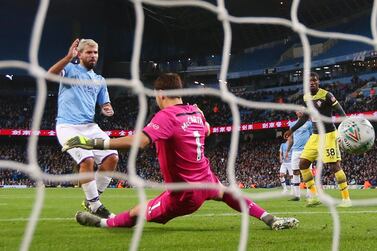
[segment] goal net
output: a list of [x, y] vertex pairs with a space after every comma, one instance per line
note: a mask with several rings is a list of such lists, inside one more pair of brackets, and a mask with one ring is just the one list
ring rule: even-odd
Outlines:
[[[166, 91], [167, 94], [185, 96], [206, 95], [219, 97], [229, 105], [233, 120], [233, 128], [240, 128], [240, 116], [239, 107], [287, 111], [303, 111], [319, 122], [318, 127], [320, 138], [319, 159], [323, 159], [321, 155], [324, 148], [324, 122], [333, 122], [332, 118], [321, 116], [315, 108], [313, 102], [309, 100], [307, 107], [293, 104], [280, 104], [254, 101], [235, 96], [227, 87], [227, 79], [232, 41], [232, 32], [231, 23], [242, 24], [267, 24], [287, 27], [298, 33], [303, 49], [303, 86], [304, 94], [310, 93], [309, 86], [309, 78], [311, 66], [311, 49], [308, 36], [354, 41], [368, 44], [377, 48], [377, 7], [376, 0], [372, 9], [371, 22], [372, 38], [358, 35], [333, 32], [326, 32], [308, 28], [298, 20], [298, 10], [301, 0], [293, 0], [291, 7], [291, 19], [271, 17], [239, 17], [230, 15], [226, 9], [224, 0], [218, 0], [216, 4], [198, 0], [133, 0], [136, 17], [134, 44], [131, 65], [131, 79], [106, 79], [108, 86], [119, 86], [128, 88], [136, 94], [140, 106], [135, 128], [136, 131], [141, 131], [145, 123], [147, 112], [147, 97], [154, 97], [154, 91], [144, 86], [140, 78], [140, 71], [139, 67], [144, 25], [144, 16], [143, 5], [149, 5], [169, 7], [197, 7], [216, 14], [219, 21], [222, 25], [224, 34], [221, 67], [219, 77], [219, 89], [211, 88], [198, 89], [194, 88], [181, 90]], [[71, 181], [88, 177], [83, 174], [57, 175], [52, 175], [44, 173], [38, 164], [37, 153], [38, 135], [31, 134], [27, 146], [28, 164], [6, 160], [0, 160], [0, 168], [20, 170], [36, 182], [36, 196], [30, 218], [26, 227], [20, 249], [24, 251], [29, 249], [43, 205], [45, 193], [44, 182], [49, 181]], [[39, 131], [47, 95], [46, 79], [58, 83], [62, 80], [57, 76], [49, 74], [40, 66], [38, 57], [43, 29], [50, 0], [41, 0], [34, 23], [29, 51], [29, 62], [13, 60], [6, 60], [0, 61], [0, 68], [16, 68], [25, 70], [37, 79], [37, 89], [38, 93], [33, 116], [32, 130]], [[249, 232], [249, 218], [245, 204], [241, 202], [241, 195], [246, 195], [253, 199], [262, 199], [266, 200], [279, 197], [281, 192], [245, 193], [238, 188], [235, 175], [235, 165], [240, 134], [239, 130], [232, 130], [230, 148], [227, 164], [227, 173], [230, 184], [227, 189], [240, 200], [242, 207], [242, 216], [240, 237], [238, 250], [247, 250], [247, 243]], [[136, 173], [136, 159], [138, 151], [138, 145], [136, 144], [131, 148], [127, 167], [128, 175], [118, 172], [106, 174], [114, 178], [125, 179], [137, 189], [140, 202], [144, 211], [146, 210], [146, 195], [144, 191], [145, 187], [178, 190], [192, 188], [194, 185], [184, 184], [160, 184], [143, 180]], [[333, 221], [333, 232], [332, 251], [339, 250], [340, 231], [341, 226], [336, 206], [340, 201], [326, 194], [321, 188], [321, 176], [323, 165], [320, 160], [317, 165], [316, 184], [319, 190], [319, 198], [327, 206]], [[129, 248], [131, 250], [137, 250], [143, 231], [145, 220], [139, 216]], [[377, 205], [377, 198], [375, 199], [353, 200], [354, 206]], [[213, 185], [195, 185], [195, 188], [220, 188]], [[64, 78], [65, 83], [80, 84], [77, 80]], [[372, 115], [365, 117], [370, 120], [376, 120]], [[335, 120], [340, 123], [341, 118]]]

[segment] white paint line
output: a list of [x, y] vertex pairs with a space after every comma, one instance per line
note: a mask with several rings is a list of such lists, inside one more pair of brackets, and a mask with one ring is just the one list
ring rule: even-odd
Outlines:
[[[298, 212], [271, 212], [271, 214], [276, 215], [295, 215], [299, 214], [303, 215], [308, 214], [308, 215], [317, 214], [331, 214], [327, 211], [302, 211]], [[221, 214], [195, 214], [183, 216], [184, 217], [227, 217], [240, 216], [240, 213], [223, 213]], [[364, 210], [362, 211], [338, 211], [339, 214], [377, 214], [377, 210]], [[41, 221], [74, 221], [75, 219], [71, 217], [66, 218], [62, 217], [57, 217], [47, 218], [43, 217], [38, 220]], [[21, 217], [19, 218], [0, 219], [0, 222], [15, 222], [19, 221], [20, 222], [29, 220], [29, 218], [23, 218]]]

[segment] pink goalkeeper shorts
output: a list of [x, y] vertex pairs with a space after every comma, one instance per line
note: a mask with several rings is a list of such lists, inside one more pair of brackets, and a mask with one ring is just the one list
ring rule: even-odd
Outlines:
[[[146, 218], [148, 222], [153, 222], [165, 224], [170, 220], [176, 217], [190, 214], [198, 210], [205, 201], [214, 199], [218, 197], [220, 191], [211, 189], [212, 190], [196, 190], [174, 191], [166, 191], [161, 194], [157, 197], [149, 201], [147, 207]], [[208, 182], [217, 184], [219, 182], [216, 176], [212, 173], [211, 181], [205, 181]]]

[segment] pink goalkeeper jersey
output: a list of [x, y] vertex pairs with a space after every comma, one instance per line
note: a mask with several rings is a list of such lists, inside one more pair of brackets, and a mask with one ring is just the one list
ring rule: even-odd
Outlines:
[[166, 183], [177, 182], [205, 182], [211, 180], [211, 173], [209, 161], [204, 155], [204, 141], [208, 130], [205, 124], [205, 118], [195, 106], [182, 104], [168, 107], [158, 112], [144, 129], [144, 133], [156, 144], [156, 149], [161, 171], [164, 179]]

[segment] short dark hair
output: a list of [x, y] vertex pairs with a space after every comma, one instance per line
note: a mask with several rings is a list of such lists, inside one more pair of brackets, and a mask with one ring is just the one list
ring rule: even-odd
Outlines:
[[168, 90], [181, 89], [183, 88], [183, 84], [181, 79], [179, 75], [175, 73], [166, 73], [161, 75], [155, 80], [154, 84], [154, 88], [157, 90]]
[[311, 72], [310, 74], [310, 78], [314, 78], [313, 77], [319, 80], [320, 80], [319, 74], [315, 72]]
[[[183, 88], [183, 84], [181, 79], [179, 75], [175, 73], [166, 73], [161, 75], [155, 80], [154, 85], [154, 89], [157, 90], [170, 90], [181, 89]], [[168, 96], [171, 98], [180, 98], [180, 96]]]

